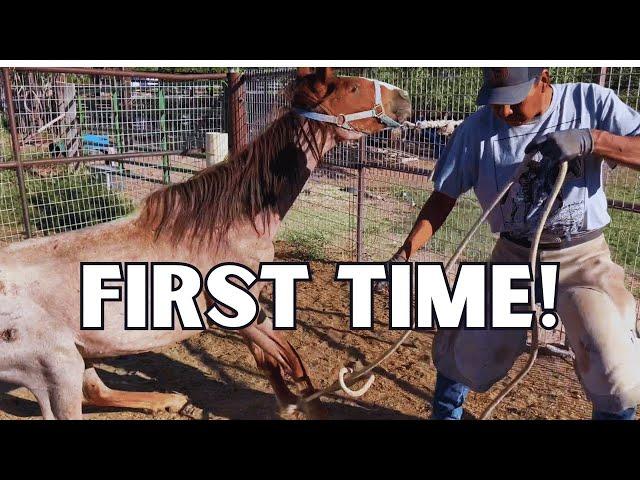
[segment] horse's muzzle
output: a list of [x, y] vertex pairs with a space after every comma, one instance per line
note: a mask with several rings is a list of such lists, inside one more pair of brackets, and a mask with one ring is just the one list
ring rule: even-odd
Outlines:
[[403, 123], [411, 118], [412, 109], [408, 92], [401, 90], [397, 90], [395, 97], [393, 101], [392, 108], [393, 113], [399, 123]]
[[398, 123], [402, 123], [409, 120], [411, 117], [411, 107], [403, 109], [398, 110], [397, 109], [395, 113]]

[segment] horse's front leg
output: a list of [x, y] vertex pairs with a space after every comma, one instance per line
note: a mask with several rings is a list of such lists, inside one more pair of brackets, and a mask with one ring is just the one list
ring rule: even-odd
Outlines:
[[[314, 388], [300, 357], [292, 345], [283, 337], [282, 333], [273, 329], [272, 321], [261, 308], [258, 319], [250, 326], [239, 331], [245, 340], [256, 361], [258, 367], [265, 372], [275, 392], [281, 413], [286, 415], [299, 413], [297, 409], [298, 397], [290, 391], [284, 379], [286, 373], [296, 384], [300, 393], [305, 396], [315, 392]], [[308, 405], [308, 409], [304, 413], [312, 417], [324, 417], [324, 411], [318, 399]]]
[[82, 419], [82, 374], [84, 370], [84, 361], [76, 345], [72, 331], [61, 326], [61, 319], [57, 319], [29, 298], [25, 296], [9, 304], [5, 296], [4, 306], [0, 301], [0, 330], [2, 334], [0, 341], [0, 371], [6, 376], [10, 376], [12, 382], [24, 386], [35, 395], [44, 419]]
[[35, 395], [41, 409], [42, 415], [45, 420], [58, 419], [65, 419], [82, 420], [82, 373], [84, 369], [84, 361], [73, 344], [65, 348], [56, 348], [56, 358], [47, 358], [40, 362], [42, 369], [37, 376], [37, 380], [27, 387]]
[[[275, 393], [280, 414], [286, 416], [294, 413], [297, 402], [297, 396], [291, 392], [284, 379], [281, 364], [286, 360], [282, 357], [278, 358], [268, 354], [257, 342], [258, 338], [261, 334], [257, 331], [256, 327], [253, 325], [245, 329], [239, 331], [249, 349], [254, 357], [257, 367], [265, 373]], [[264, 316], [262, 309], [259, 315]]]

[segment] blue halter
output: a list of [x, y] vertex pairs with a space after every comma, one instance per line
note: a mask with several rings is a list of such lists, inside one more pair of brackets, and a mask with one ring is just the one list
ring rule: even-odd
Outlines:
[[381, 82], [374, 79], [375, 97], [375, 103], [372, 109], [360, 112], [349, 114], [340, 114], [336, 116], [324, 114], [297, 108], [293, 108], [294, 112], [305, 118], [321, 122], [334, 124], [341, 128], [354, 131], [359, 131], [351, 126], [350, 122], [368, 118], [376, 118], [388, 128], [397, 128], [403, 126], [387, 115], [386, 115], [382, 101], [381, 88]]

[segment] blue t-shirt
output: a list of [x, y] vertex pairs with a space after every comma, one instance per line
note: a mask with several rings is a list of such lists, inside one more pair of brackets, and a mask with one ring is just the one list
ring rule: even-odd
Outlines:
[[[554, 131], [583, 128], [603, 130], [621, 136], [640, 135], [640, 114], [622, 102], [612, 90], [590, 83], [554, 84], [552, 104], [535, 122], [512, 128], [495, 115], [490, 107], [483, 107], [466, 119], [456, 130], [436, 165], [433, 177], [434, 189], [455, 199], [472, 187], [484, 211], [498, 193], [511, 178], [524, 156], [525, 147], [535, 138]], [[543, 242], [601, 228], [610, 222], [602, 180], [602, 158], [591, 156], [569, 162], [569, 173], [545, 226]], [[552, 189], [558, 168], [543, 159], [512, 187], [506, 198], [488, 217], [492, 232], [508, 232], [518, 237], [531, 239], [534, 234], [547, 197]]]

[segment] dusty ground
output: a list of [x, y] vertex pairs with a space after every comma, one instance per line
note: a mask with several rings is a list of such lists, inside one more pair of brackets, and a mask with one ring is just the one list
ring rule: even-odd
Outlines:
[[[256, 368], [253, 358], [236, 334], [216, 329], [159, 352], [111, 360], [99, 365], [99, 373], [109, 386], [125, 390], [174, 391], [186, 394], [190, 399], [189, 415], [164, 413], [156, 414], [115, 409], [86, 409], [84, 417], [92, 419], [177, 419], [198, 418], [221, 419], [277, 419], [274, 397], [267, 381]], [[395, 341], [399, 333], [387, 330], [387, 297], [376, 295], [375, 302], [377, 323], [373, 332], [349, 331], [349, 293], [347, 285], [333, 281], [335, 263], [312, 262], [313, 282], [300, 284], [298, 292], [298, 329], [290, 333], [290, 340], [302, 357], [316, 386], [321, 388], [334, 380], [341, 365], [351, 360], [371, 360]], [[424, 419], [429, 417], [436, 372], [429, 361], [433, 333], [421, 332], [416, 334], [377, 372], [377, 379], [369, 392], [359, 401], [348, 400], [340, 394], [324, 400], [332, 419]], [[590, 417], [590, 407], [569, 363], [559, 358], [542, 357], [524, 383], [498, 407], [495, 417], [501, 419], [585, 419]], [[0, 419], [37, 418], [40, 411], [29, 392], [6, 385], [0, 385]], [[467, 402], [466, 418], [475, 419], [499, 389], [494, 389], [488, 394], [471, 394]], [[291, 259], [296, 257], [295, 251], [283, 244], [277, 244], [278, 259]], [[525, 359], [524, 355], [510, 375], [519, 370]]]

